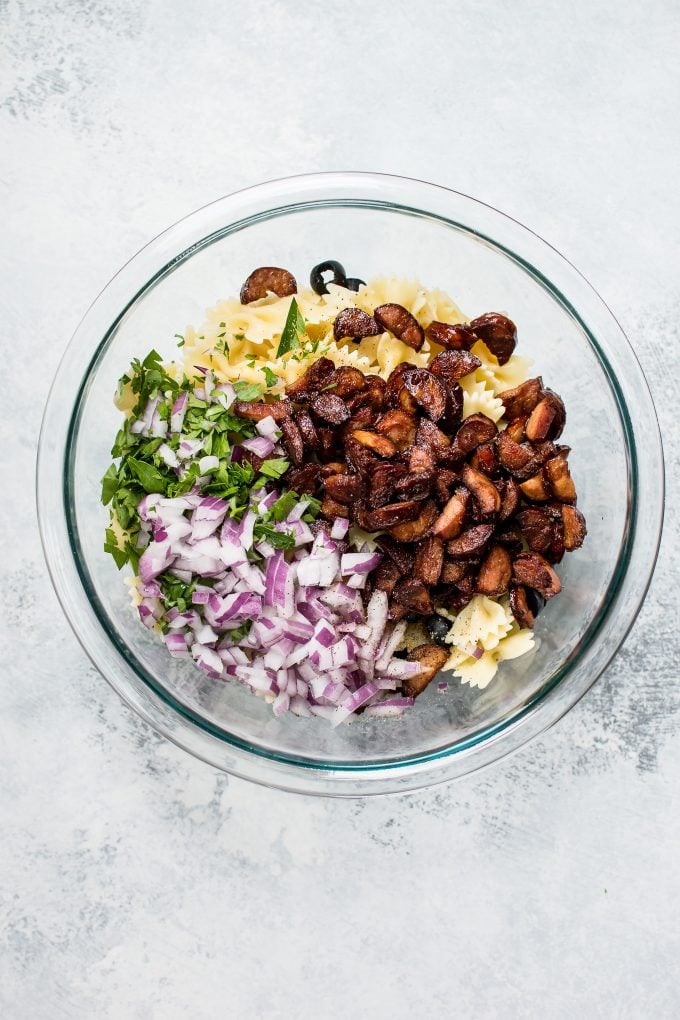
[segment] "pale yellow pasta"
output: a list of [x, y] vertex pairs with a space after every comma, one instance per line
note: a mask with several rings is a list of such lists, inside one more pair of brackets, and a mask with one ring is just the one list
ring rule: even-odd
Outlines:
[[295, 298], [305, 323], [305, 335], [301, 340], [301, 349], [275, 357], [291, 304], [291, 297], [279, 298], [273, 295], [244, 306], [235, 298], [223, 300], [207, 311], [205, 322], [197, 329], [187, 326], [184, 337], [182, 370], [190, 377], [196, 375], [199, 368], [210, 368], [219, 380], [262, 383], [265, 368], [277, 375], [281, 381], [274, 391], [293, 381], [307, 369], [310, 359], [327, 356], [338, 366], [347, 365], [387, 378], [398, 363], [406, 361], [419, 367], [426, 367], [434, 352], [428, 340], [418, 352], [387, 332], [375, 337], [364, 338], [357, 345], [350, 340], [336, 344], [333, 337], [333, 323], [340, 311], [351, 306], [361, 307], [370, 312], [380, 304], [392, 301], [404, 305], [426, 326], [435, 318], [453, 323], [465, 321], [461, 311], [443, 291], [426, 289], [416, 282], [387, 277], [361, 287], [358, 294], [330, 283], [328, 295], [319, 296], [309, 289], [300, 291]]
[[461, 384], [463, 391], [463, 419], [473, 414], [482, 413], [497, 423], [504, 414], [504, 407], [501, 400], [496, 397], [493, 390], [487, 384], [485, 380], [477, 375], [482, 369], [478, 369], [461, 380]]
[[465, 659], [455, 667], [454, 672], [461, 682], [467, 684], [471, 687], [482, 689], [486, 688], [496, 674], [498, 667], [497, 661], [492, 652], [486, 652], [478, 659], [470, 657]]
[[475, 374], [476, 379], [484, 381], [494, 394], [516, 387], [530, 376], [532, 364], [531, 359], [520, 355], [513, 354], [505, 365], [500, 365], [483, 342], [479, 341], [471, 347], [471, 352], [481, 359], [482, 364]]
[[440, 290], [425, 288], [417, 281], [390, 276], [373, 279], [369, 284], [361, 286], [356, 297], [356, 305], [371, 314], [375, 308], [386, 303], [397, 303], [408, 309], [424, 328], [434, 320], [455, 324], [467, 321], [460, 309], [446, 293]]
[[513, 618], [508, 608], [498, 601], [482, 595], [475, 595], [468, 604], [455, 618], [446, 640], [450, 644], [463, 651], [473, 646], [480, 646], [487, 651], [496, 647], [500, 641], [512, 628]]

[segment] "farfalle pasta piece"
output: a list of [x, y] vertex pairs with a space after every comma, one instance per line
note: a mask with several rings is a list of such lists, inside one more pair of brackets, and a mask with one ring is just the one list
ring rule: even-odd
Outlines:
[[478, 369], [461, 379], [460, 384], [463, 390], [463, 419], [480, 412], [495, 422], [499, 421], [504, 413], [504, 406], [501, 400], [496, 397], [493, 390], [489, 388], [485, 380], [477, 375], [482, 369]]
[[360, 288], [356, 298], [356, 305], [371, 314], [375, 308], [387, 303], [395, 303], [401, 305], [411, 312], [422, 326], [426, 326], [434, 320], [445, 321], [454, 324], [466, 321], [462, 312], [449, 296], [441, 290], [425, 288], [417, 281], [394, 277], [381, 277]]
[[498, 669], [498, 663], [495, 656], [490, 652], [486, 652], [478, 659], [468, 657], [456, 666], [453, 671], [460, 681], [472, 687], [480, 689], [485, 689], [494, 677]]
[[469, 648], [480, 647], [487, 651], [495, 648], [503, 637], [510, 632], [513, 624], [513, 618], [508, 608], [498, 601], [482, 595], [475, 595], [465, 608], [456, 616], [446, 639], [448, 643], [469, 654]]

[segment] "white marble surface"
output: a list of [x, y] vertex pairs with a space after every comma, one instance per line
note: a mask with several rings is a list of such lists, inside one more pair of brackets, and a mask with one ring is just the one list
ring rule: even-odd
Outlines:
[[[1, 415], [3, 460], [0, 769], [0, 1013], [7, 1020], [70, 1018], [409, 1018], [671, 1018], [680, 1014], [679, 838], [678, 525], [677, 431], [679, 208], [679, 11], [673, 0], [571, 0], [346, 3], [123, 0], [0, 2], [1, 335], [5, 375]], [[455, 785], [405, 798], [360, 802], [321, 802], [268, 791], [222, 776], [163, 741], [132, 715], [90, 666], [61, 615], [44, 569], [33, 511], [33, 462], [43, 401], [59, 356], [87, 305], [121, 263], [167, 224], [210, 199], [255, 181], [296, 172], [340, 167], [383, 170], [431, 179], [473, 194], [507, 211], [553, 242], [588, 276], [620, 318], [648, 374], [660, 410], [670, 468], [667, 526], [659, 568], [645, 607], [622, 652], [595, 688], [558, 726], [509, 762]]]

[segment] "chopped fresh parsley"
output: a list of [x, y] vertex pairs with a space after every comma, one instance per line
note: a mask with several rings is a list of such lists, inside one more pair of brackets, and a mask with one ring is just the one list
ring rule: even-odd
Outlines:
[[264, 461], [260, 468], [260, 473], [269, 478], [276, 479], [280, 478], [288, 469], [290, 465], [289, 461], [284, 458], [273, 458]]
[[264, 366], [259, 370], [264, 373], [266, 386], [269, 388], [276, 386], [280, 381], [279, 376], [271, 370], [268, 366]]
[[233, 384], [238, 399], [245, 401], [250, 401], [255, 400], [261, 396], [263, 391], [261, 385], [254, 383], [250, 383], [243, 381], [238, 381]]

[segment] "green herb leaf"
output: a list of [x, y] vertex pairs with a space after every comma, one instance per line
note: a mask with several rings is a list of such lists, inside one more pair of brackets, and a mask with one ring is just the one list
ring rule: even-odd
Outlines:
[[259, 469], [261, 474], [269, 478], [276, 479], [280, 478], [288, 469], [290, 465], [288, 460], [284, 458], [275, 458], [265, 460]]
[[298, 503], [299, 499], [298, 494], [292, 491], [288, 491], [277, 500], [271, 508], [270, 512], [273, 519], [279, 522], [283, 521]]
[[262, 388], [260, 384], [249, 383], [245, 381], [238, 381], [233, 384], [237, 396], [240, 400], [247, 401], [255, 400], [262, 395]]
[[269, 388], [276, 386], [280, 381], [279, 376], [271, 370], [268, 366], [264, 366], [259, 370], [264, 373], [266, 386]]
[[168, 479], [154, 466], [145, 462], [129, 456], [127, 463], [144, 490], [148, 493], [153, 493], [158, 492], [165, 493], [168, 486]]
[[115, 464], [111, 464], [102, 479], [102, 492], [101, 501], [106, 506], [112, 499], [119, 487], [118, 470]]
[[128, 554], [126, 550], [119, 548], [115, 532], [111, 529], [106, 529], [105, 538], [104, 551], [112, 555], [117, 566], [120, 570], [128, 561]]
[[297, 349], [300, 345], [300, 335], [304, 334], [306, 326], [305, 321], [301, 314], [296, 300], [293, 297], [290, 307], [277, 349], [276, 357], [278, 358], [292, 350]]

